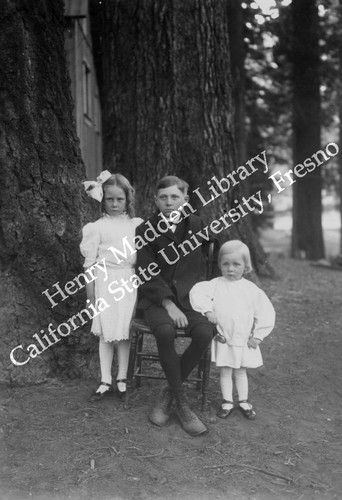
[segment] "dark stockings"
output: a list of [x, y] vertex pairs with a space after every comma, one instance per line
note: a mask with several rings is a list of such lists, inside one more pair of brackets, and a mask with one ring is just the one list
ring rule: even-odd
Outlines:
[[211, 341], [213, 336], [212, 328], [210, 324], [200, 323], [191, 330], [192, 340], [180, 359], [175, 349], [175, 328], [168, 324], [162, 324], [157, 326], [154, 331], [155, 336], [158, 349], [160, 362], [169, 384], [175, 394], [181, 391], [182, 384], [186, 379], [199, 361], [203, 353]]

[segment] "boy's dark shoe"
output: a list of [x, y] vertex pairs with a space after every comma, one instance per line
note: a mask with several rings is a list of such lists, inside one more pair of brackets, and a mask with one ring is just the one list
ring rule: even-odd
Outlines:
[[165, 425], [169, 419], [172, 409], [173, 401], [174, 397], [170, 387], [166, 387], [162, 392], [161, 397], [159, 401], [152, 411], [149, 416], [150, 421], [155, 425], [160, 427]]
[[185, 431], [189, 434], [193, 436], [197, 436], [206, 433], [208, 429], [205, 426], [192, 410], [190, 409], [183, 393], [181, 393], [176, 395], [176, 412], [182, 426]]

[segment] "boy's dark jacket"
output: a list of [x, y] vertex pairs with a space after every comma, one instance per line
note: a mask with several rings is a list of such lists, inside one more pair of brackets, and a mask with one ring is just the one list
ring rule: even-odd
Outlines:
[[[192, 310], [189, 300], [189, 292], [193, 285], [200, 281], [208, 279], [206, 275], [206, 263], [209, 243], [198, 236], [197, 240], [204, 243], [192, 251], [186, 243], [185, 247], [187, 255], [177, 246], [185, 240], [190, 240], [193, 248], [197, 243], [190, 239], [192, 235], [203, 229], [204, 223], [199, 217], [192, 214], [180, 221], [174, 233], [170, 230], [160, 235], [156, 227], [161, 217], [156, 213], [149, 220], [160, 236], [137, 251], [137, 267], [146, 268], [152, 262], [156, 263], [161, 272], [150, 280], [141, 285], [138, 290], [138, 309], [147, 309], [152, 303], [161, 305], [163, 299], [169, 298], [177, 305], [186, 310]], [[136, 234], [140, 236], [146, 241], [144, 236], [147, 226], [143, 223], [136, 229]], [[168, 263], [164, 257], [159, 251], [164, 251], [172, 265]]]

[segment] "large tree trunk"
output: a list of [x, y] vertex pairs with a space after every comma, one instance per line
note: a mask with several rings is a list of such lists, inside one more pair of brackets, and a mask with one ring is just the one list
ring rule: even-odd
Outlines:
[[[311, 0], [292, 0], [293, 36], [292, 58], [293, 66], [293, 160], [295, 165], [303, 162], [307, 158], [320, 149], [320, 125], [321, 121], [320, 110], [319, 67], [318, 11], [317, 3]], [[321, 168], [316, 168], [311, 174], [296, 180], [293, 186], [293, 219], [292, 242], [292, 257], [304, 256], [309, 259], [318, 259], [324, 257], [324, 249], [322, 229], [322, 202], [321, 197], [322, 181]]]
[[[137, 214], [148, 215], [153, 209], [153, 200], [157, 179], [167, 174], [175, 174], [185, 179], [190, 185], [190, 202], [207, 221], [213, 220], [230, 208], [241, 195], [240, 185], [204, 207], [193, 191], [197, 188], [203, 189], [204, 196], [209, 198], [208, 183], [214, 175], [220, 179], [238, 167], [234, 137], [234, 121], [229, 51], [227, 6], [225, 0], [168, 0], [161, 2], [154, 0], [137, 1], [105, 0], [102, 4], [102, 13], [96, 13], [95, 43], [100, 45], [102, 75], [99, 79], [102, 84], [102, 93], [104, 133], [104, 161], [106, 168], [126, 174], [135, 185], [137, 192]], [[260, 270], [265, 262], [265, 256], [253, 234], [247, 216], [229, 229], [229, 238], [241, 238], [251, 247], [256, 267]], [[97, 2], [93, 2], [93, 10], [101, 8]], [[220, 235], [226, 240], [228, 236], [226, 231]]]
[[[340, 157], [338, 161], [339, 161], [339, 198], [340, 218], [340, 255], [342, 255], [342, 158]], [[339, 135], [340, 141], [339, 139], [339, 144], [342, 144], [342, 90], [340, 87], [339, 108], [339, 112], [340, 124]], [[340, 50], [340, 71], [342, 71], [342, 45], [341, 43]], [[340, 81], [340, 86], [342, 86], [341, 82]], [[342, 7], [341, 10], [342, 12]]]
[[[342, 256], [342, 160], [341, 155], [338, 160], [339, 166], [339, 197], [340, 219], [340, 253]], [[339, 144], [342, 145], [342, 83], [339, 79], [338, 86], [338, 104], [340, 124], [339, 127]], [[342, 72], [342, 40], [339, 36], [338, 55], [339, 69], [340, 75]], [[340, 30], [342, 25], [342, 0], [339, 0], [338, 9], [338, 15]]]
[[[46, 333], [48, 324], [58, 325], [80, 310], [84, 297], [81, 292], [70, 297], [54, 307], [42, 292], [58, 282], [62, 286], [80, 272], [80, 256], [79, 252], [80, 228], [88, 210], [84, 202], [80, 183], [85, 177], [84, 167], [81, 161], [72, 113], [72, 104], [64, 55], [63, 20], [63, 4], [61, 0], [23, 2], [19, 0], [3, 0], [2, 5], [0, 35], [0, 65], [2, 69], [0, 129], [1, 184], [0, 201], [1, 207], [0, 236], [1, 274], [0, 280], [1, 318], [0, 380], [20, 383], [40, 382], [50, 375], [62, 372], [77, 375], [89, 371], [85, 360], [90, 350], [89, 343], [79, 330], [39, 354], [40, 344], [32, 335]], [[14, 355], [21, 362], [28, 360], [24, 365], [16, 366], [10, 361], [10, 351], [18, 345], [22, 346]], [[35, 357], [28, 357], [27, 346], [34, 343], [38, 349], [30, 348]]]

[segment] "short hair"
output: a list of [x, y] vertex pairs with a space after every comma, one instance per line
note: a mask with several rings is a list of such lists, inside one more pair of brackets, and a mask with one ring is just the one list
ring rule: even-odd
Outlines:
[[221, 245], [218, 256], [218, 262], [219, 264], [224, 255], [234, 253], [240, 253], [243, 259], [245, 266], [245, 272], [248, 273], [252, 271], [252, 266], [250, 252], [248, 246], [240, 240], [231, 240]]
[[181, 192], [186, 195], [188, 191], [189, 186], [187, 182], [175, 176], [169, 175], [171, 176], [166, 176], [159, 180], [159, 181], [156, 188], [157, 193], [160, 189], [163, 189], [176, 185]]
[[[134, 209], [135, 195], [134, 189], [126, 177], [119, 173], [111, 175], [108, 180], [103, 183], [103, 190], [105, 193], [105, 188], [109, 186], [116, 186], [122, 189], [126, 196], [126, 211], [129, 217], [134, 217], [135, 211]], [[101, 204], [102, 211], [104, 211], [105, 196], [103, 198]]]

